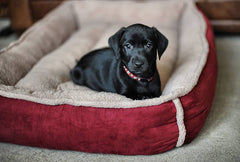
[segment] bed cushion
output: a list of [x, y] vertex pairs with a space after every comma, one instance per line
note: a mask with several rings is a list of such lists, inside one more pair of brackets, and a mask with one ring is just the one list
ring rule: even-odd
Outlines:
[[[88, 152], [122, 154], [128, 155], [143, 154], [147, 155], [160, 153], [182, 145], [193, 140], [202, 127], [210, 109], [215, 90], [217, 70], [213, 35], [208, 22], [190, 1], [158, 1], [139, 3], [126, 1], [113, 3], [108, 1], [94, 2], [80, 1], [82, 2], [66, 2], [33, 26], [22, 35], [20, 39], [0, 52], [0, 62], [0, 141], [32, 146], [57, 149], [77, 150]], [[169, 46], [158, 63], [158, 68], [163, 86], [163, 94], [158, 98], [143, 100], [132, 100], [122, 95], [105, 92], [96, 92], [85, 87], [75, 85], [70, 81], [69, 72], [79, 58], [91, 50], [107, 46], [107, 39], [120, 28], [136, 22], [157, 27], [169, 40]]]

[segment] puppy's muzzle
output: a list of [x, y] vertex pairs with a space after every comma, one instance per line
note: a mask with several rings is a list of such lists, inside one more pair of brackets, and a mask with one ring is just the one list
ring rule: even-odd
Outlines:
[[137, 68], [141, 68], [144, 64], [144, 60], [136, 59], [133, 58], [132, 62], [136, 69]]

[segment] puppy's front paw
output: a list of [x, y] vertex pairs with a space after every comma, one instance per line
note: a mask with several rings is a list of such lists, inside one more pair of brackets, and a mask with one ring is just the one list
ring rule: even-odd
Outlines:
[[143, 96], [142, 95], [141, 100], [148, 99], [151, 97], [147, 96]]
[[152, 96], [144, 95], [137, 95], [136, 98], [136, 100], [143, 100], [153, 98]]

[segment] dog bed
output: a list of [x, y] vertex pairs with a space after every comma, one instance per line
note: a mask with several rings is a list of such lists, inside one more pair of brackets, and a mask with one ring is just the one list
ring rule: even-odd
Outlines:
[[[192, 1], [173, 1], [136, 2], [84, 1], [66, 2], [52, 12], [25, 32], [20, 39], [1, 51], [0, 56], [0, 141], [17, 144], [54, 149], [74, 150], [86, 152], [131, 155], [149, 155], [163, 152], [190, 142], [195, 138], [203, 126], [209, 112], [214, 95], [217, 75], [217, 67], [213, 33], [208, 20], [197, 9]], [[117, 31], [120, 27], [129, 25], [134, 23], [141, 23], [158, 28], [169, 40], [169, 45], [161, 60], [157, 62], [161, 80], [163, 93], [159, 98], [140, 100], [132, 100], [122, 95], [105, 92], [96, 92], [85, 87], [75, 85], [70, 81], [69, 72], [77, 60], [89, 51], [106, 46], [108, 37]]]

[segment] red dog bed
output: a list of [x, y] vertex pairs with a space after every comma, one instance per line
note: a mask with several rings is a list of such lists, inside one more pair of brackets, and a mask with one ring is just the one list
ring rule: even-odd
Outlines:
[[[104, 153], [130, 155], [149, 155], [163, 152], [190, 142], [195, 138], [203, 126], [210, 110], [214, 95], [217, 75], [217, 64], [213, 33], [209, 21], [197, 10], [192, 2], [167, 1], [161, 2], [137, 3], [133, 2], [73, 2], [65, 3], [27, 31], [18, 41], [1, 51], [0, 57], [0, 141], [23, 145], [54, 149], [75, 150], [96, 153]], [[112, 15], [124, 24], [136, 21], [149, 25], [154, 23], [158, 17], [161, 21], [161, 25], [155, 24], [170, 39], [169, 50], [165, 52], [166, 58], [159, 62], [160, 75], [163, 82], [163, 95], [159, 98], [135, 101], [120, 95], [103, 92], [94, 92], [85, 87], [75, 86], [70, 80], [68, 74], [74, 63], [75, 59], [80, 57], [79, 51], [69, 47], [81, 46], [82, 54], [89, 50], [89, 39], [96, 48], [107, 39], [100, 40], [95, 38], [89, 28], [102, 30], [111, 23], [111, 27], [117, 22], [112, 18], [106, 18], [106, 23], [98, 22], [110, 13], [118, 15]], [[116, 30], [111, 29], [98, 37], [107, 37]], [[171, 39], [171, 33], [177, 32], [178, 39]], [[176, 40], [178, 45], [175, 49], [171, 40]], [[135, 11], [140, 9], [144, 12], [132, 15]], [[129, 8], [128, 13], [122, 14], [127, 6]], [[171, 9], [175, 9], [176, 15], [171, 15]], [[89, 14], [91, 21], [82, 15]], [[177, 53], [170, 56], [174, 48]], [[53, 63], [56, 69], [50, 68]], [[148, 19], [149, 13], [153, 20]], [[114, 13], [117, 8], [120, 13]], [[172, 67], [167, 67], [172, 61]], [[55, 61], [49, 61], [52, 57]], [[106, 11], [106, 7], [111, 9]], [[93, 13], [98, 10], [98, 14]], [[171, 19], [164, 19], [166, 17]]]

